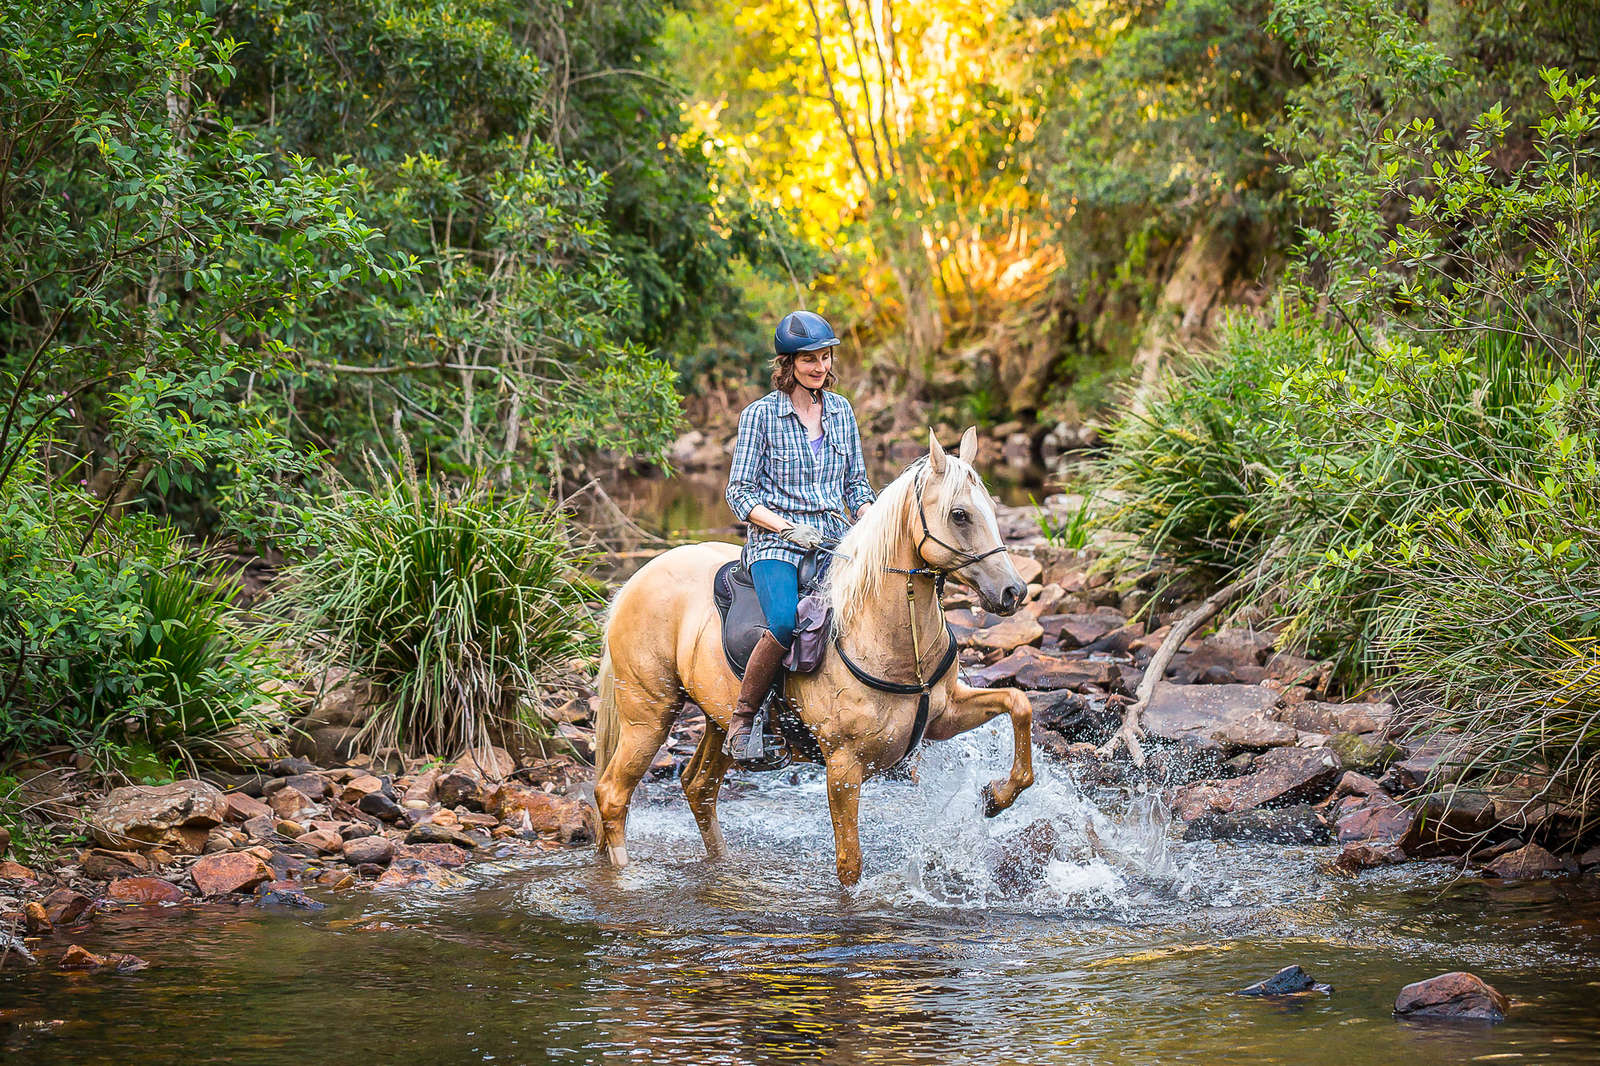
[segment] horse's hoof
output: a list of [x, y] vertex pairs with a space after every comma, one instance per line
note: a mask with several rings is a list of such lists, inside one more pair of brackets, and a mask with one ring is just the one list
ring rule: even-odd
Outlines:
[[625, 847], [619, 845], [617, 846], [608, 846], [606, 850], [607, 856], [612, 866], [618, 869], [621, 869], [627, 866], [629, 860]]
[[994, 818], [1005, 809], [998, 801], [992, 784], [986, 784], [981, 791], [984, 818]]

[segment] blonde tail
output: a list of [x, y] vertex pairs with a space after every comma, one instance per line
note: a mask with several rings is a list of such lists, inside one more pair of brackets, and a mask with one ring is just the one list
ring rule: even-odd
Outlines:
[[606, 640], [597, 678], [599, 705], [595, 719], [596, 732], [595, 753], [596, 782], [604, 772], [615, 753], [619, 738], [619, 722], [615, 689], [615, 682], [609, 647], [609, 640]]

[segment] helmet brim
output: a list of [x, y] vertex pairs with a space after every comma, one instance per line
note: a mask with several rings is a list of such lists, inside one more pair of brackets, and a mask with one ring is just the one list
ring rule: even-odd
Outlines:
[[799, 354], [803, 352], [810, 352], [839, 346], [840, 342], [836, 337], [832, 339], [814, 341], [804, 346], [794, 348], [789, 352], [784, 354]]

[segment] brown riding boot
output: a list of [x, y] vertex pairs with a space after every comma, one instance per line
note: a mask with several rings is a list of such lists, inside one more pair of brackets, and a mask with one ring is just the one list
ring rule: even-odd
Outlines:
[[732, 755], [737, 762], [747, 760], [746, 748], [750, 739], [755, 717], [772, 687], [788, 649], [773, 637], [770, 632], [764, 632], [749, 657], [737, 704], [730, 722], [724, 753]]

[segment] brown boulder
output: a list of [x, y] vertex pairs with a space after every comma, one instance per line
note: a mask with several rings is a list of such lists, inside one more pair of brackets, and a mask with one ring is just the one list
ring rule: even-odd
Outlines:
[[369, 836], [346, 841], [343, 847], [343, 854], [346, 860], [355, 865], [367, 864], [386, 865], [394, 858], [395, 848], [391, 841], [381, 836]]
[[1393, 844], [1364, 842], [1347, 843], [1334, 863], [1335, 867], [1349, 873], [1385, 865], [1403, 863], [1408, 859], [1398, 846]]
[[79, 945], [73, 944], [68, 947], [58, 965], [60, 970], [97, 970], [103, 968], [107, 965], [107, 959], [92, 952]]
[[155, 865], [148, 856], [137, 852], [115, 851], [104, 849], [93, 849], [80, 854], [80, 867], [85, 877], [91, 880], [104, 881], [154, 872]]
[[38, 879], [36, 872], [25, 865], [9, 860], [0, 861], [0, 881], [15, 881], [25, 883], [36, 883]]
[[198, 891], [207, 896], [246, 892], [271, 879], [271, 870], [258, 858], [247, 853], [237, 852], [205, 856], [195, 863], [190, 872]]
[[353, 805], [359, 804], [365, 796], [382, 791], [383, 783], [379, 777], [371, 774], [362, 774], [348, 781], [343, 787], [340, 798], [345, 803]]
[[507, 783], [496, 789], [488, 798], [488, 808], [505, 824], [517, 830], [554, 836], [564, 843], [582, 843], [594, 840], [594, 829], [589, 805], [565, 796], [558, 796]]
[[111, 883], [107, 889], [107, 896], [119, 902], [145, 904], [178, 903], [184, 899], [182, 891], [174, 884], [161, 878], [140, 876], [120, 879]]
[[483, 799], [483, 788], [481, 778], [475, 773], [459, 769], [452, 769], [437, 778], [435, 784], [435, 796], [437, 801], [449, 809], [458, 806], [476, 807], [481, 808]]
[[386, 889], [417, 886], [428, 884], [440, 887], [446, 887], [459, 884], [465, 880], [462, 875], [416, 858], [399, 858], [376, 880], [376, 887]]
[[494, 782], [502, 780], [515, 771], [517, 763], [514, 757], [503, 748], [496, 746], [490, 746], [467, 752], [455, 761], [452, 768], [474, 774], [487, 781]]
[[1055, 690], [1080, 688], [1085, 685], [1112, 686], [1121, 679], [1117, 665], [1109, 662], [1061, 658], [1024, 645], [990, 666], [968, 672], [974, 684], [982, 687], [991, 687], [1002, 682], [1013, 681], [1021, 688], [1034, 690]]
[[1404, 986], [1397, 997], [1393, 1013], [1399, 1016], [1437, 1017], [1498, 1022], [1504, 1019], [1509, 1004], [1504, 996], [1480, 978], [1470, 973], [1456, 971]]
[[337, 854], [343, 852], [343, 840], [337, 833], [322, 829], [315, 829], [295, 836], [295, 843], [310, 847], [322, 854]]
[[1319, 799], [1329, 791], [1338, 778], [1341, 768], [1335, 755], [1324, 749], [1274, 748], [1257, 757], [1252, 773], [1237, 778], [1201, 782], [1178, 789], [1172, 804], [1175, 813], [1188, 822], [1208, 812], [1225, 814], [1267, 806], [1285, 806], [1298, 802]]
[[1531, 879], [1563, 872], [1566, 866], [1551, 853], [1537, 844], [1531, 843], [1495, 858], [1485, 869], [1485, 873], [1494, 877], [1506, 879]]
[[310, 817], [313, 811], [313, 803], [311, 799], [296, 788], [286, 786], [272, 793], [268, 800], [268, 805], [277, 818], [298, 821], [302, 821]]
[[45, 896], [42, 903], [46, 915], [50, 923], [57, 926], [74, 924], [90, 916], [92, 901], [89, 897], [66, 888], [61, 888]]
[[1002, 619], [994, 624], [974, 631], [964, 643], [989, 652], [1009, 653], [1022, 646], [1038, 644], [1045, 632], [1037, 620], [1023, 612]]
[[256, 817], [271, 815], [273, 810], [265, 801], [241, 792], [228, 793], [224, 798], [227, 805], [227, 819], [234, 822], [242, 823]]
[[1410, 856], [1422, 858], [1465, 854], [1482, 841], [1496, 823], [1493, 801], [1484, 793], [1465, 790], [1453, 790], [1449, 792], [1431, 794], [1413, 806], [1415, 818], [1400, 845]]
[[1069, 613], [1042, 616], [1039, 620], [1044, 633], [1062, 648], [1078, 648], [1093, 643], [1124, 627], [1125, 619], [1120, 615], [1107, 612]]
[[467, 863], [469, 856], [469, 849], [458, 845], [449, 843], [422, 843], [414, 844], [408, 842], [397, 847], [394, 852], [394, 858], [399, 859], [406, 858], [419, 860], [448, 869], [459, 868]]
[[408, 809], [425, 809], [435, 803], [435, 787], [440, 771], [435, 767], [418, 776], [406, 789], [402, 796], [401, 805]]
[[456, 845], [469, 850], [476, 848], [479, 843], [457, 826], [441, 823], [438, 819], [421, 823], [410, 830], [405, 839], [407, 844], [441, 844]]
[[[180, 780], [164, 786], [129, 786], [112, 790], [96, 807], [90, 818], [90, 827], [95, 840], [109, 847], [145, 850], [159, 846], [194, 852], [203, 846], [207, 829], [222, 823], [227, 815], [227, 805], [221, 792], [209, 784], [194, 780]], [[198, 841], [190, 839], [196, 829], [199, 833]]]
[[1411, 831], [1415, 818], [1414, 813], [1380, 792], [1362, 799], [1341, 812], [1336, 821], [1337, 836], [1340, 843], [1370, 842], [1396, 844]]
[[1340, 704], [1307, 700], [1283, 707], [1277, 714], [1278, 718], [1303, 731], [1330, 735], [1344, 733], [1387, 735], [1394, 716], [1393, 705], [1386, 703], [1360, 703]]

